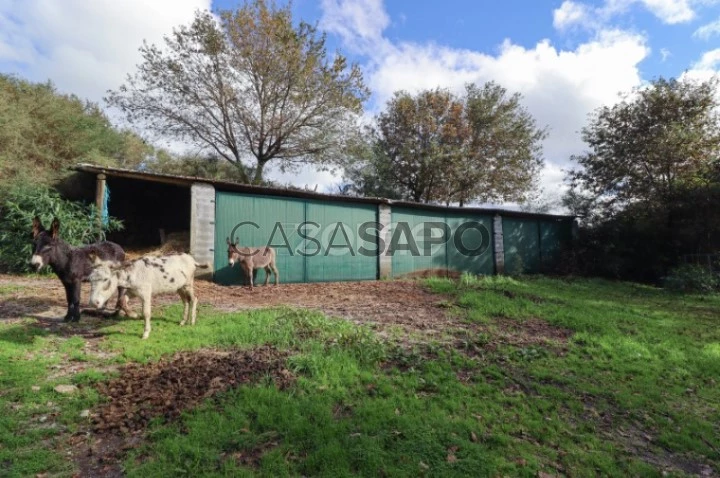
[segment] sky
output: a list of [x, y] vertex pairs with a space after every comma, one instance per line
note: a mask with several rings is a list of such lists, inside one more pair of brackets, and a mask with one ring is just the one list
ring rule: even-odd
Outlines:
[[[294, 19], [315, 23], [326, 32], [329, 51], [339, 51], [361, 67], [372, 94], [364, 109], [368, 118], [380, 112], [395, 90], [417, 91], [441, 86], [460, 93], [466, 83], [498, 82], [510, 91], [522, 93], [524, 105], [549, 134], [543, 145], [545, 164], [540, 183], [547, 198], [557, 198], [563, 190], [564, 170], [573, 167], [570, 157], [585, 150], [579, 134], [592, 110], [617, 102], [620, 94], [660, 76], [706, 79], [720, 71], [720, 0], [502, 0], [446, 0], [440, 1], [396, 0], [295, 0], [292, 4]], [[239, 4], [233, 0], [0, 0], [0, 71], [35, 81], [52, 80], [59, 90], [101, 103], [106, 90], [118, 88], [139, 61], [138, 48], [144, 40], [158, 45], [174, 26], [190, 22], [196, 9], [230, 9]], [[338, 174], [305, 168], [296, 175], [270, 171], [271, 179], [331, 192], [341, 179]]]

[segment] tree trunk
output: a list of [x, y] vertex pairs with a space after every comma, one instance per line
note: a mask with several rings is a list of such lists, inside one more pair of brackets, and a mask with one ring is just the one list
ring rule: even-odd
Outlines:
[[234, 161], [231, 161], [231, 163], [241, 173], [240, 176], [243, 183], [248, 183], [249, 181], [246, 170], [245, 170], [243, 165], [238, 158]]
[[267, 161], [258, 159], [257, 162], [254, 175], [252, 182], [252, 184], [257, 185], [261, 184], [261, 183], [263, 179], [263, 174], [264, 166]]

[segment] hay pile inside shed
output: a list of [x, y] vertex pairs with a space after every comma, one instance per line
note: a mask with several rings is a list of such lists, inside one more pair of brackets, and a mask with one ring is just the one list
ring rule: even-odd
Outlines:
[[182, 232], [175, 232], [167, 234], [164, 238], [162, 245], [148, 248], [126, 250], [126, 260], [134, 260], [144, 256], [159, 256], [172, 253], [190, 253], [190, 234], [186, 231]]

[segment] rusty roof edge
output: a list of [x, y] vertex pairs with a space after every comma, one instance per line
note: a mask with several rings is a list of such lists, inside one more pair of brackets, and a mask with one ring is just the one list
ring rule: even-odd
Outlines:
[[103, 174], [131, 179], [145, 180], [177, 185], [181, 183], [189, 187], [194, 183], [204, 183], [212, 185], [217, 189], [269, 195], [324, 200], [370, 204], [381, 204], [418, 209], [440, 210], [512, 217], [541, 218], [560, 220], [574, 219], [576, 216], [539, 213], [493, 208], [445, 206], [373, 197], [360, 197], [339, 195], [296, 189], [251, 185], [221, 180], [190, 176], [151, 172], [121, 168], [95, 165], [86, 163], [80, 163], [70, 169], [81, 172], [99, 174]]

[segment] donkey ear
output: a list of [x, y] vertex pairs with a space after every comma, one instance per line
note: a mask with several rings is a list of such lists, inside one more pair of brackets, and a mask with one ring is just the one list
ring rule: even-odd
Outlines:
[[32, 228], [33, 238], [37, 237], [37, 235], [41, 233], [40, 232], [44, 231], [44, 228], [39, 217], [40, 216], [35, 216], [32, 221]]
[[96, 253], [92, 252], [88, 253], [88, 258], [93, 265], [94, 266], [98, 266], [102, 262], [100, 258]]
[[227, 245], [232, 245], [231, 241], [230, 240], [228, 236], [226, 239]]
[[51, 225], [51, 234], [52, 238], [57, 238], [58, 236], [60, 224], [58, 219], [54, 218]]

